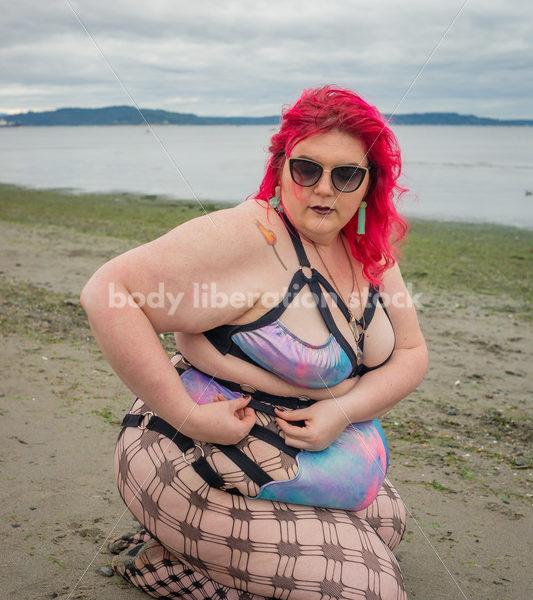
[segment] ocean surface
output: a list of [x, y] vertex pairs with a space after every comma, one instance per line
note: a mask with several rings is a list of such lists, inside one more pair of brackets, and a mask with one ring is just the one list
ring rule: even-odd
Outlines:
[[[117, 192], [124, 191], [165, 196], [169, 198], [211, 200], [236, 203], [255, 192], [263, 174], [269, 139], [276, 129], [271, 126], [155, 126], [154, 130], [160, 141], [144, 126], [95, 127], [34, 127], [0, 128], [0, 182], [39, 188], [64, 188], [76, 191]], [[395, 126], [394, 130], [400, 142], [404, 165], [402, 183], [411, 189], [398, 206], [403, 215], [454, 221], [488, 222], [533, 228], [533, 128], [509, 127]]]

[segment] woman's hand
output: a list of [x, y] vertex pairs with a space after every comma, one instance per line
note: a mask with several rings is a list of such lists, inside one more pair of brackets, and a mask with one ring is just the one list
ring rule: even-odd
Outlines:
[[251, 398], [250, 396], [245, 396], [234, 399], [227, 399], [220, 394], [211, 402], [194, 407], [187, 422], [187, 434], [197, 440], [225, 445], [232, 445], [237, 443], [247, 435], [255, 423], [255, 411], [247, 406]]
[[[285, 443], [289, 446], [311, 451], [321, 451], [329, 446], [350, 423], [333, 398], [319, 401], [307, 408], [285, 411], [275, 408], [277, 415], [276, 421], [281, 430], [285, 435]], [[289, 421], [305, 421], [305, 427], [293, 425]]]

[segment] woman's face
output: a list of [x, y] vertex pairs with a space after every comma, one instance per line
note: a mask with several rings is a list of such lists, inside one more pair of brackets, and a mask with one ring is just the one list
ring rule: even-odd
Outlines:
[[[330, 172], [323, 172], [318, 182], [310, 187], [301, 187], [292, 180], [287, 159], [282, 170], [281, 183], [281, 197], [287, 213], [299, 232], [309, 239], [320, 243], [327, 244], [335, 240], [340, 231], [354, 215], [365, 196], [369, 183], [368, 172], [359, 188], [352, 192], [340, 192], [332, 184]], [[330, 170], [337, 166], [346, 165], [357, 165], [368, 168], [366, 150], [361, 140], [341, 131], [334, 130], [329, 132], [315, 134], [296, 144], [288, 158], [305, 158], [318, 163], [326, 170]], [[331, 209], [328, 213], [324, 211], [325, 207]]]

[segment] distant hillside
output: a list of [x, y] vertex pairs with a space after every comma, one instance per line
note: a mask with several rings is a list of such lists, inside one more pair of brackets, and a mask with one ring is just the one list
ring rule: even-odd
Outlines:
[[456, 125], [483, 126], [487, 125], [494, 126], [533, 126], [533, 119], [514, 119], [514, 120], [479, 117], [472, 115], [463, 115], [456, 113], [413, 113], [409, 114], [395, 115], [392, 119], [392, 124], [407, 125]]
[[[0, 126], [64, 126], [99, 125], [143, 125], [144, 121], [136, 108], [128, 106], [112, 106], [94, 109], [80, 108], [63, 108], [52, 111], [31, 112], [8, 115], [2, 115], [0, 119]], [[275, 125], [279, 123], [279, 116], [255, 117], [201, 117], [191, 113], [181, 113], [150, 109], [141, 109], [145, 117], [150, 124], [197, 125]], [[533, 126], [533, 120], [524, 119], [514, 120], [493, 119], [455, 113], [414, 113], [410, 114], [395, 115], [392, 119], [392, 124], [403, 125], [468, 125], [482, 126], [486, 125], [497, 126]]]
[[[67, 126], [90, 125], [141, 125], [145, 122], [136, 108], [128, 106], [112, 106], [93, 109], [77, 108], [63, 108], [51, 111], [20, 113], [9, 115], [3, 117], [8, 126], [14, 124], [25, 126]], [[147, 121], [151, 124], [198, 125], [244, 125], [277, 124], [280, 116], [264, 117], [201, 117], [191, 113], [181, 113], [150, 109], [141, 109]]]

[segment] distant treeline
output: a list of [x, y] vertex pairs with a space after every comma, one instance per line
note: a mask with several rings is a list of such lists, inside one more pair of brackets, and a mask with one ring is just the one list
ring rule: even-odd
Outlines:
[[[93, 109], [81, 108], [63, 108], [52, 111], [31, 112], [0, 116], [0, 126], [56, 126], [117, 125], [141, 125], [145, 123], [137, 108], [127, 106], [113, 106]], [[150, 109], [141, 109], [148, 123], [152, 125], [170, 124], [175, 125], [278, 125], [280, 116], [252, 117], [204, 117], [189, 113], [181, 113]], [[394, 115], [391, 120], [393, 124], [402, 125], [471, 125], [482, 126], [486, 125], [517, 126], [533, 126], [533, 120], [524, 119], [508, 120], [477, 117], [473, 115], [463, 115], [456, 113], [414, 113], [408, 114]], [[389, 114], [384, 116], [389, 119]]]

